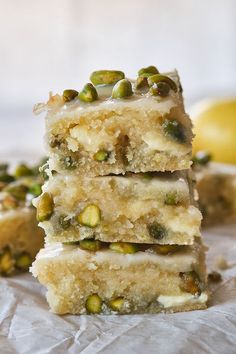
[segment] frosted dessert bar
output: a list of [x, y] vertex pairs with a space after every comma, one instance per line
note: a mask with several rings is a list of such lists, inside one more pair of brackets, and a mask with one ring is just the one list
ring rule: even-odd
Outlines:
[[[236, 168], [233, 166], [216, 163], [212, 162], [204, 164], [196, 164], [195, 161], [194, 167], [196, 174], [196, 179], [197, 181], [196, 186], [199, 196], [199, 205], [203, 215], [203, 226], [211, 225], [219, 223], [236, 221]], [[198, 160], [203, 158], [205, 155], [201, 152], [198, 156]]]
[[[170, 171], [188, 169], [191, 164], [191, 153], [192, 125], [188, 115], [184, 111], [183, 101], [178, 74], [174, 71], [165, 75], [157, 74], [147, 77], [139, 76], [136, 81], [130, 81], [126, 79], [116, 80], [108, 80], [100, 75], [99, 80], [92, 75], [91, 79], [94, 85], [88, 83], [80, 93], [74, 90], [65, 90], [63, 95], [51, 95], [47, 104], [39, 104], [35, 109], [36, 114], [46, 109], [46, 140], [49, 156], [49, 166], [51, 170], [66, 174], [70, 173], [89, 176], [99, 176], [112, 174], [123, 174], [127, 172]], [[113, 82], [113, 84], [100, 84]]]
[[68, 242], [86, 239], [95, 239], [106, 242], [120, 242], [175, 244], [193, 244], [195, 236], [200, 236], [201, 213], [195, 205], [194, 194], [189, 174], [185, 171], [175, 172], [140, 174], [129, 174], [125, 176], [80, 177], [71, 175], [65, 176], [57, 174], [50, 178], [43, 187], [43, 194], [34, 201], [40, 226], [45, 230], [47, 242]]
[[31, 203], [32, 199], [41, 192], [41, 182], [38, 177], [30, 175], [27, 176], [23, 174], [30, 173], [25, 165], [18, 166], [15, 176], [8, 174], [6, 164], [0, 166], [0, 275], [7, 276], [17, 272], [27, 270], [31, 264], [40, 248], [43, 246], [44, 237], [44, 233], [42, 229], [38, 227], [36, 217], [36, 212]]
[[32, 273], [47, 289], [47, 300], [52, 311], [58, 314], [83, 314], [88, 313], [117, 314], [172, 312], [206, 309], [208, 297], [206, 289], [206, 278], [204, 258], [204, 248], [197, 242], [192, 246], [179, 246], [175, 252], [170, 254], [159, 254], [149, 249], [130, 254], [117, 252], [106, 248], [95, 252], [82, 249], [77, 246], [54, 244], [48, 245], [40, 251], [31, 269]]

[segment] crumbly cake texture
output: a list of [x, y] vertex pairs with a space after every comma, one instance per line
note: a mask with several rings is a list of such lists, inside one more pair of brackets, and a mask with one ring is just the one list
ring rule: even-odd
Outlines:
[[[47, 104], [36, 106], [35, 113], [47, 109], [46, 126], [46, 142], [49, 154], [49, 166], [51, 170], [66, 174], [70, 173], [89, 176], [99, 176], [111, 174], [123, 174], [127, 172], [170, 171], [181, 170], [189, 168], [191, 164], [191, 155], [192, 125], [189, 116], [185, 113], [178, 75], [176, 71], [166, 74], [177, 84], [177, 91], [171, 90], [167, 97], [153, 96], [148, 93], [136, 90], [132, 96], [121, 99], [115, 99], [111, 97], [112, 85], [105, 85], [96, 86], [99, 99], [87, 104], [76, 98], [66, 103], [60, 95], [51, 96]], [[173, 128], [173, 122], [179, 126]], [[169, 121], [171, 126], [167, 126]]]
[[199, 205], [203, 215], [203, 225], [207, 226], [225, 222], [236, 221], [236, 170], [234, 166], [225, 165], [214, 163], [210, 163], [205, 166], [199, 167], [196, 170], [196, 177], [197, 181], [196, 186], [199, 196]]
[[[39, 225], [45, 229], [47, 242], [68, 242], [91, 238], [107, 242], [125, 242], [171, 244], [193, 244], [195, 236], [200, 236], [201, 213], [195, 205], [191, 179], [187, 171], [173, 173], [133, 174], [123, 176], [86, 177], [55, 175], [50, 178], [43, 188], [43, 192], [51, 195], [54, 201], [53, 211], [49, 219], [42, 221]], [[41, 204], [39, 198], [33, 202], [40, 212]]]
[[[186, 246], [184, 250], [171, 255], [162, 255], [146, 252], [138, 252], [134, 254], [121, 254], [108, 250], [100, 250], [96, 252], [85, 251], [76, 246], [72, 246], [57, 244], [46, 245], [39, 253], [31, 269], [33, 274], [47, 289], [47, 299], [52, 311], [59, 314], [83, 314], [88, 312], [88, 300], [90, 296], [96, 294], [102, 303], [99, 312], [104, 314], [117, 313], [150, 313], [186, 311], [206, 308], [208, 297], [206, 290], [206, 275], [204, 261], [204, 248], [197, 242], [192, 246]], [[111, 306], [117, 300], [122, 301], [121, 306], [117, 307]], [[195, 283], [189, 282], [188, 276], [192, 276], [195, 273]]]

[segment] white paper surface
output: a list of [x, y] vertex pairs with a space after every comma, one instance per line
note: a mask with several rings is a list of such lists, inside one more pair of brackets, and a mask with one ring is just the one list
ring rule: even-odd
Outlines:
[[114, 316], [60, 316], [50, 313], [45, 298], [45, 289], [29, 274], [0, 279], [0, 353], [40, 354], [49, 353], [57, 354], [66, 353], [104, 353], [108, 354], [119, 353], [125, 354], [150, 353], [173, 354], [184, 353], [193, 354], [210, 353], [214, 354], [218, 353], [227, 354], [236, 353], [236, 225], [229, 225], [208, 230], [204, 232], [205, 241], [210, 248], [207, 257], [209, 270], [216, 270], [215, 262], [217, 257], [222, 255], [232, 267], [222, 272], [223, 281], [214, 285], [211, 304], [207, 310], [173, 314]]

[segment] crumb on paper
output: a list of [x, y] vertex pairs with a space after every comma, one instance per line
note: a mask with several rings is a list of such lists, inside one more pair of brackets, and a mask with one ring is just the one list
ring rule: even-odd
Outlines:
[[216, 260], [216, 265], [218, 269], [225, 270], [230, 268], [230, 266], [226, 259], [222, 256], [219, 256]]
[[222, 281], [222, 277], [220, 273], [216, 271], [213, 271], [209, 273], [208, 276], [208, 280], [211, 282], [220, 282]]

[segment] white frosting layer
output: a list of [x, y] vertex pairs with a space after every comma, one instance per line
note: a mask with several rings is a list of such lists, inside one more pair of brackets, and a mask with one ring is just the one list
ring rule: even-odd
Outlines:
[[160, 295], [158, 298], [158, 302], [160, 303], [166, 308], [177, 306], [180, 306], [185, 304], [200, 303], [206, 303], [208, 299], [208, 297], [207, 293], [202, 292], [200, 296], [195, 296], [191, 294], [187, 293], [182, 295], [176, 296], [168, 296]]
[[199, 252], [201, 252], [201, 246], [197, 243], [193, 246], [186, 247], [186, 248], [171, 255], [160, 255], [148, 252], [138, 252], [134, 254], [123, 254], [117, 253], [108, 249], [91, 252], [80, 249], [77, 245], [65, 245], [58, 243], [47, 245], [41, 250], [37, 256], [37, 260], [43, 259], [46, 260], [54, 259], [54, 262], [58, 261], [67, 262], [73, 262], [87, 264], [88, 268], [96, 269], [97, 266], [106, 264], [110, 268], [127, 268], [130, 266], [141, 264], [158, 265], [160, 269], [177, 272], [184, 272], [192, 270], [198, 266], [199, 258]]

